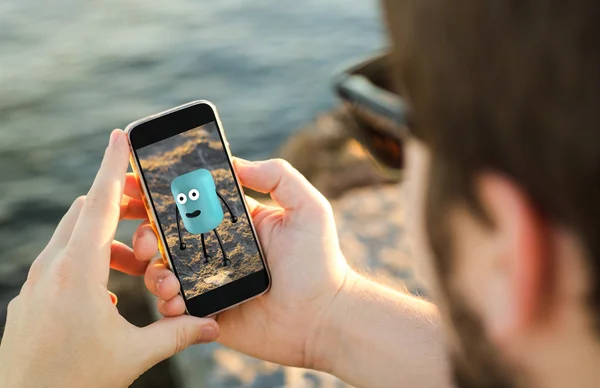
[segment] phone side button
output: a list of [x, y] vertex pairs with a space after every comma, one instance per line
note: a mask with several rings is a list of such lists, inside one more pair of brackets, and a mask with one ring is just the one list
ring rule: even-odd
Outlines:
[[158, 244], [159, 251], [163, 260], [163, 262], [168, 263], [166, 253], [162, 243], [160, 241]]
[[142, 197], [145, 207], [148, 213], [149, 213], [151, 208], [147, 198], [145, 195], [142, 195]]

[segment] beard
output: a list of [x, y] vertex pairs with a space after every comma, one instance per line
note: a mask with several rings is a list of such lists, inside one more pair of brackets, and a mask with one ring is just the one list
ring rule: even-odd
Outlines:
[[[484, 387], [489, 388], [512, 388], [517, 387], [516, 378], [516, 373], [503, 362], [498, 351], [487, 337], [480, 319], [464, 302], [462, 297], [454, 293], [447, 293], [447, 307], [448, 315], [451, 326], [450, 330], [456, 341], [449, 354], [454, 381], [457, 387], [464, 388]], [[448, 282], [448, 278], [444, 282]]]
[[426, 207], [426, 223], [427, 233], [434, 257], [434, 268], [442, 298], [442, 315], [449, 324], [447, 332], [452, 340], [452, 345], [449, 350], [450, 361], [455, 384], [458, 388], [514, 388], [523, 384], [517, 384], [519, 374], [502, 359], [500, 351], [495, 347], [487, 336], [482, 321], [476, 312], [470, 308], [465, 298], [453, 283], [452, 229], [449, 223], [448, 210], [454, 196], [451, 190], [445, 190], [449, 187], [447, 181], [449, 174], [444, 172], [444, 166], [434, 162], [432, 167]]

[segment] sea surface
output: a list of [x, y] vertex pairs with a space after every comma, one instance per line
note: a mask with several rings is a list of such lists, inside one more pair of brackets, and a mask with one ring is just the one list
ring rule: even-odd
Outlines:
[[57, 0], [50, 2], [27, 0], [9, 0], [0, 2], [0, 151], [56, 143], [68, 138], [108, 132], [114, 127], [121, 127], [138, 118], [196, 99], [208, 99], [217, 104], [234, 151], [244, 156], [265, 157], [292, 131], [336, 102], [330, 88], [331, 76], [342, 67], [381, 48], [384, 43], [377, 2], [372, 0], [218, 0], [173, 0], [167, 1], [133, 0], [107, 0], [99, 1]]

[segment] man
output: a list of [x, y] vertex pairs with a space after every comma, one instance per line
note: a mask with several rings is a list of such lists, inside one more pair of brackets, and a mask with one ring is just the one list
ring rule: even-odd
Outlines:
[[[407, 144], [411, 202], [406, 205], [414, 210], [415, 255], [435, 296], [436, 305], [379, 286], [349, 270], [340, 252], [331, 210], [325, 199], [296, 171], [281, 160], [254, 163], [236, 160], [236, 168], [244, 186], [270, 193], [278, 207], [269, 207], [250, 201], [252, 214], [272, 272], [273, 285], [269, 294], [219, 315], [216, 321], [185, 316], [176, 278], [160, 262], [146, 263], [156, 250], [156, 238], [144, 222], [135, 234], [133, 251], [112, 240], [119, 216], [132, 216], [141, 207], [132, 176], [126, 177], [127, 147], [120, 131], [114, 131], [104, 162], [87, 199], [77, 201], [62, 221], [48, 246], [35, 262], [21, 294], [10, 306], [7, 326], [0, 352], [0, 381], [8, 387], [126, 386], [148, 367], [194, 343], [216, 339], [247, 354], [283, 364], [314, 368], [332, 373], [354, 385], [372, 387], [519, 387], [597, 387], [600, 373], [600, 240], [598, 236], [600, 213], [600, 144], [597, 133], [600, 122], [600, 26], [600, 5], [592, 1], [551, 2], [538, 0], [498, 1], [391, 0], [385, 5], [393, 42], [394, 74], [412, 110], [413, 136]], [[167, 318], [141, 330], [128, 325], [118, 314], [105, 292], [109, 264], [130, 273], [146, 272], [146, 285], [159, 299], [159, 309]]]

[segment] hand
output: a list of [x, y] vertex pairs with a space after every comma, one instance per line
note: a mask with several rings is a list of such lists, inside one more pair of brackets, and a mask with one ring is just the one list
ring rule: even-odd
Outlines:
[[[316, 344], [322, 343], [330, 306], [340, 290], [349, 271], [345, 260], [340, 251], [331, 207], [325, 198], [297, 171], [286, 162], [275, 160], [253, 163], [236, 159], [235, 166], [242, 184], [257, 191], [270, 194], [278, 206], [265, 206], [250, 198], [248, 204], [272, 275], [272, 288], [267, 294], [218, 315], [217, 320], [221, 328], [220, 342], [244, 353], [267, 360], [283, 364], [320, 369], [328, 369]], [[179, 285], [176, 278], [162, 263], [149, 267], [146, 275], [146, 283], [149, 289], [160, 298], [159, 309], [166, 317], [183, 313], [183, 299], [178, 295]]]
[[144, 217], [143, 207], [131, 176], [126, 178], [129, 152], [123, 131], [115, 130], [94, 183], [87, 197], [76, 200], [59, 224], [49, 243], [33, 264], [20, 294], [9, 304], [7, 322], [0, 350], [0, 387], [126, 387], [151, 366], [192, 344], [216, 339], [219, 326], [211, 319], [200, 319], [188, 316], [165, 318], [144, 328], [136, 328], [120, 316], [114, 304], [115, 298], [109, 296], [107, 285], [110, 266], [131, 273], [144, 273], [147, 262], [142, 260], [156, 249], [156, 240], [145, 240], [149, 227], [144, 222], [136, 234], [135, 253], [141, 260], [135, 260], [133, 251], [124, 245], [113, 240], [120, 215], [129, 218]]

